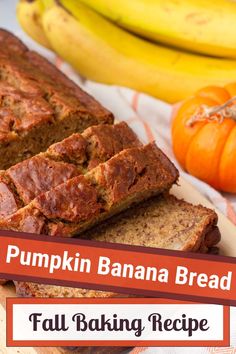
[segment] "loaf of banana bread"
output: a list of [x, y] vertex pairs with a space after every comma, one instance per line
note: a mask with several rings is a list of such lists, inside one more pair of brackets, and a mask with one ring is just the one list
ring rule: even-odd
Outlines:
[[[80, 238], [98, 241], [142, 246], [184, 251], [205, 253], [212, 249], [220, 240], [220, 234], [217, 225], [217, 216], [214, 211], [200, 206], [194, 206], [171, 195], [166, 194], [158, 197], [154, 197], [133, 207], [81, 234]], [[22, 296], [45, 297], [101, 297], [128, 296], [101, 291], [48, 285], [25, 282], [15, 282], [18, 295]]]
[[49, 147], [47, 151], [25, 160], [0, 173], [0, 218], [7, 217], [29, 203], [40, 194], [44, 193], [71, 178], [87, 172], [99, 164], [108, 160], [113, 156], [123, 150], [128, 148], [141, 146], [142, 145], [133, 131], [128, 126], [124, 121], [114, 125], [107, 124], [94, 126], [87, 128], [82, 134], [76, 133], [65, 139]]
[[5, 169], [26, 158], [46, 150], [48, 146], [67, 137], [75, 132], [81, 132], [88, 127], [93, 125], [106, 123], [111, 124], [113, 121], [113, 115], [71, 81], [59, 70], [38, 54], [28, 49], [20, 40], [10, 33], [0, 28], [0, 145], [1, 149], [0, 162], [0, 169]]
[[20, 209], [10, 216], [0, 221], [0, 228], [5, 229], [51, 235], [56, 235], [68, 237], [78, 234], [94, 225], [127, 208], [134, 204], [167, 190], [178, 180], [178, 171], [170, 161], [158, 147], [153, 142], [148, 145], [130, 148], [122, 151], [107, 161], [92, 169], [84, 175], [78, 175], [55, 187], [46, 192], [39, 195], [26, 206]]

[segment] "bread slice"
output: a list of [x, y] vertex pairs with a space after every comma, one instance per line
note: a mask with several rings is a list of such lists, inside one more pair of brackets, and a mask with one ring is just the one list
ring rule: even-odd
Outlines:
[[[80, 235], [80, 237], [92, 240], [144, 246], [180, 250], [186, 250], [194, 252], [206, 252], [220, 241], [220, 234], [217, 225], [217, 216], [215, 212], [200, 206], [195, 206], [169, 195], [159, 197], [155, 197], [136, 206], [116, 216], [94, 228]], [[99, 297], [107, 298], [112, 297], [132, 297], [132, 295], [114, 293], [95, 290], [88, 290], [84, 289], [49, 285], [26, 282], [15, 282], [16, 290], [18, 296], [29, 297], [86, 297], [90, 298]], [[113, 348], [75, 347], [73, 352], [80, 353], [112, 353], [123, 352], [125, 348]], [[62, 352], [68, 352], [66, 348]]]
[[68, 237], [78, 234], [101, 221], [106, 219], [118, 213], [134, 204], [167, 190], [178, 180], [178, 171], [170, 161], [153, 142], [145, 146], [136, 147], [124, 150], [117, 154], [106, 162], [100, 164], [84, 175], [80, 175], [70, 179], [45, 193], [41, 194], [28, 204], [9, 217], [0, 221], [0, 228], [5, 229], [51, 235], [56, 235]]
[[0, 172], [0, 218], [4, 218], [12, 214], [29, 203], [39, 195], [64, 182], [73, 177], [84, 174], [99, 164], [108, 160], [116, 154], [125, 149], [142, 145], [133, 131], [128, 126], [124, 121], [115, 125], [99, 125], [88, 128], [81, 134], [77, 133], [73, 134], [69, 137], [49, 147], [47, 151], [25, 160], [11, 167], [7, 170]]
[[30, 50], [17, 38], [12, 34], [0, 28], [0, 143], [1, 150], [0, 161], [0, 169], [5, 169], [25, 159], [42, 151], [45, 151], [47, 147], [56, 142], [61, 140], [75, 132], [81, 132], [89, 126], [106, 123], [111, 124], [113, 121], [113, 115], [71, 81], [61, 72], [40, 55]]
[[[116, 216], [88, 231], [81, 234], [80, 238], [98, 241], [158, 248], [195, 252], [206, 253], [220, 241], [220, 234], [217, 226], [217, 216], [214, 211], [200, 206], [194, 206], [171, 195], [166, 194], [158, 197], [154, 197]], [[40, 297], [113, 297], [128, 296], [110, 292], [106, 292], [94, 290], [47, 285], [25, 282], [15, 282], [17, 294], [21, 296]]]

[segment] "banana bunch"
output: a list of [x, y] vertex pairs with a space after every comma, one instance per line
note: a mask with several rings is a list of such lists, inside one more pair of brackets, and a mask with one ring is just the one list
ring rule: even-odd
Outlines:
[[212, 56], [236, 58], [236, 29], [235, 25], [236, 15], [236, 7], [235, 0], [166, 0], [89, 0], [81, 0], [87, 5], [106, 17], [113, 21], [118, 25], [149, 39], [159, 42], [199, 53], [203, 53]]
[[[226, 25], [236, 11], [236, 5], [229, 0], [216, 0], [211, 6], [210, 1], [200, 0], [178, 0], [174, 1], [142, 0], [79, 0], [25, 0], [18, 3], [18, 19], [24, 29], [35, 39], [46, 46], [50, 47], [84, 76], [92, 80], [104, 83], [125, 86], [144, 92], [169, 102], [173, 103], [185, 98], [204, 86], [211, 85], [223, 85], [236, 80], [236, 60], [218, 58], [192, 53], [193, 50], [206, 53], [227, 55], [236, 57], [236, 37], [233, 33], [233, 28], [231, 20], [231, 36], [227, 36], [229, 29]], [[184, 5], [175, 9], [173, 20], [167, 21], [169, 16], [164, 14], [172, 11], [177, 3], [187, 5], [189, 10], [193, 5], [203, 7], [203, 2], [208, 10], [202, 16], [197, 16], [198, 12], [192, 12], [193, 21], [189, 21], [188, 27], [183, 21], [187, 21]], [[224, 21], [224, 39], [219, 35], [221, 27], [217, 32], [213, 24], [218, 7], [214, 4], [228, 5], [219, 15]], [[131, 31], [153, 39], [191, 49], [190, 53], [149, 41], [135, 35]], [[182, 27], [182, 32], [178, 32], [178, 36], [174, 36], [174, 24]], [[32, 26], [35, 10], [39, 20]], [[30, 19], [27, 23], [25, 17], [26, 9]], [[215, 37], [209, 35], [215, 29]], [[230, 12], [227, 21], [224, 17]], [[202, 34], [207, 27], [207, 33]], [[204, 22], [208, 21], [205, 28]], [[199, 27], [195, 29], [197, 22]], [[30, 7], [32, 12], [30, 17]], [[157, 20], [161, 17], [162, 21]]]
[[17, 6], [17, 17], [20, 24], [26, 33], [32, 37], [36, 41], [43, 46], [47, 48], [51, 48], [50, 44], [43, 30], [42, 21], [42, 17], [44, 10], [44, 6], [42, 0], [21, 0]]

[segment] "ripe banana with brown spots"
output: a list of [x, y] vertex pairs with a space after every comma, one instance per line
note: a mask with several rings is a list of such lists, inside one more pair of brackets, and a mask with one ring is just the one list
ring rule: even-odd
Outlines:
[[28, 35], [41, 45], [45, 47], [50, 48], [50, 44], [44, 32], [42, 25], [42, 15], [44, 10], [44, 6], [42, 0], [20, 0], [17, 5], [17, 17], [19, 22], [21, 26]]
[[[49, 5], [43, 15], [42, 21], [45, 33], [53, 49], [84, 76], [92, 80], [104, 83], [130, 87], [138, 91], [144, 92], [169, 102], [175, 102], [185, 98], [204, 86], [211, 85], [223, 85], [236, 80], [236, 61], [202, 56], [184, 52], [151, 43], [127, 32], [98, 14], [77, 0], [59, 0], [55, 1], [49, 0]], [[44, 0], [46, 6], [48, 1]]]

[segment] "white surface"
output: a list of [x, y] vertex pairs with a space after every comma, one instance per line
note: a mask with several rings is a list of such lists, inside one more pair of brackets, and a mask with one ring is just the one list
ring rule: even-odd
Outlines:
[[0, 27], [4, 28], [10, 31], [15, 32], [19, 31], [20, 27], [18, 23], [17, 22], [15, 15], [15, 10], [17, 2], [17, 0], [0, 0]]
[[[170, 340], [183, 340], [187, 341], [198, 340], [223, 340], [223, 306], [218, 305], [184, 304], [180, 306], [175, 304], [105, 304], [23, 304], [13, 304], [13, 340], [30, 340], [34, 341], [43, 340], [87, 340], [91, 341], [102, 340], [118, 340], [116, 341], [129, 340], [137, 341], [144, 340]], [[186, 325], [188, 329], [192, 325], [193, 332], [181, 330], [177, 331], [153, 330], [152, 321], [148, 320], [151, 314], [160, 314], [162, 326], [165, 320], [169, 319], [173, 321], [177, 319], [182, 321], [182, 314], [186, 314]], [[43, 324], [48, 328], [48, 319], [55, 327], [55, 316], [59, 314], [59, 326], [60, 324], [61, 315], [65, 315], [65, 323], [66, 331], [44, 331]], [[117, 314], [118, 329], [120, 319], [128, 319], [130, 329], [132, 321], [134, 321], [132, 330], [125, 329], [116, 331], [112, 330], [113, 326], [113, 314]], [[204, 328], [209, 330], [202, 331], [201, 329], [194, 330], [195, 323], [190, 324], [189, 319], [198, 321], [207, 320], [207, 324]], [[95, 320], [99, 329], [95, 331], [88, 328], [85, 331], [76, 329], [78, 320], [82, 329], [92, 320], [91, 326], [94, 329]], [[108, 329], [106, 324], [103, 331], [101, 315], [105, 315], [105, 320], [109, 320], [111, 330]], [[32, 315], [40, 313], [42, 315], [37, 317], [37, 330], [33, 330], [34, 321]], [[181, 321], [176, 325], [181, 328]], [[79, 321], [81, 317], [84, 321]], [[73, 319], [76, 314], [77, 318]], [[139, 328], [140, 333], [137, 333]]]

